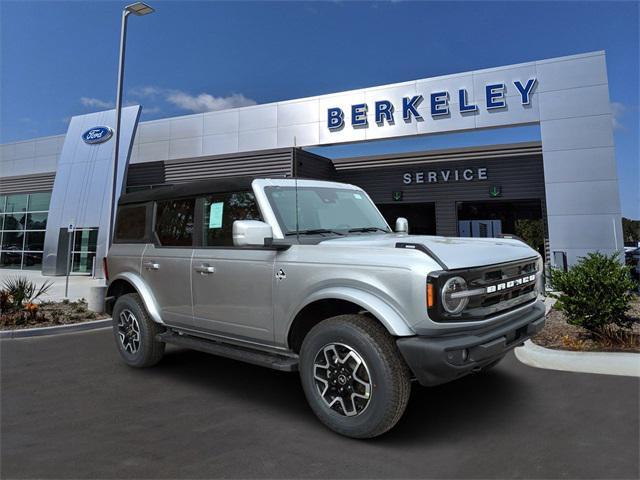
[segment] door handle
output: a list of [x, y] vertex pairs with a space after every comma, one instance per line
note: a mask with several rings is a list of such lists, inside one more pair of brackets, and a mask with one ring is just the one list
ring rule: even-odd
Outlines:
[[195, 271], [203, 275], [205, 275], [210, 274], [215, 272], [215, 268], [213, 266], [209, 266], [209, 265], [204, 264], [194, 268]]
[[148, 261], [150, 262], [144, 262], [143, 265], [145, 269], [150, 270], [158, 270], [159, 268], [159, 264], [154, 262]]

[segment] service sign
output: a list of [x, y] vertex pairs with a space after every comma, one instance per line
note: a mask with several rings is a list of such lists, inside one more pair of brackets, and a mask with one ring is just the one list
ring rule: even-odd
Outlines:
[[107, 126], [98, 126], [90, 129], [83, 133], [82, 138], [85, 143], [90, 144], [97, 144], [105, 142], [111, 138], [113, 134], [113, 130]]
[[[411, 96], [403, 97], [399, 104], [395, 104], [388, 100], [375, 101], [372, 105], [365, 103], [350, 105], [346, 112], [343, 108], [337, 106], [328, 108], [326, 115], [326, 126], [331, 131], [340, 131], [348, 124], [353, 128], [369, 128], [369, 122], [368, 113], [373, 110], [373, 118], [378, 127], [392, 125], [401, 120], [408, 124], [414, 121], [423, 121], [425, 116], [429, 115], [434, 119], [450, 117], [454, 113], [463, 115], [476, 113], [480, 108], [478, 104], [469, 101], [467, 90], [463, 88], [455, 91], [444, 90]], [[484, 86], [483, 98], [484, 108], [489, 111], [508, 108], [507, 99], [505, 93], [507, 87], [505, 83], [492, 83]], [[529, 105], [537, 81], [535, 77], [523, 81], [517, 80], [512, 83], [519, 94], [516, 101], [522, 105]]]

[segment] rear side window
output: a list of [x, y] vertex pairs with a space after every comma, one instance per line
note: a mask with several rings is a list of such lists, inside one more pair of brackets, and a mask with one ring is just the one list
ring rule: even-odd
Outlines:
[[233, 241], [232, 234], [233, 222], [237, 220], [262, 220], [262, 218], [253, 193], [248, 191], [246, 192], [234, 192], [210, 195], [204, 198], [203, 207], [203, 226], [202, 230], [203, 234], [202, 246], [233, 246]]
[[134, 205], [130, 206], [125, 206], [118, 209], [115, 231], [115, 237], [114, 241], [121, 243], [132, 242], [142, 242], [146, 240], [147, 209], [147, 205]]
[[182, 199], [178, 200], [157, 201], [155, 231], [159, 241], [162, 246], [192, 246], [194, 221], [195, 199]]

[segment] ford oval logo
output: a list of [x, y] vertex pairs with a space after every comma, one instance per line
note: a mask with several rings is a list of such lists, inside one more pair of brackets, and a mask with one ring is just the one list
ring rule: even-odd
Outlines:
[[88, 144], [96, 144], [105, 142], [111, 138], [113, 134], [113, 130], [109, 127], [105, 126], [98, 126], [90, 129], [85, 132], [82, 136], [83, 141]]

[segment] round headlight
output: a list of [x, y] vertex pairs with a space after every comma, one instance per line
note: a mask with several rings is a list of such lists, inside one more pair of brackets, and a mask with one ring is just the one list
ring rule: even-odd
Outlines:
[[454, 294], [463, 292], [467, 290], [467, 285], [465, 280], [461, 277], [451, 277], [444, 285], [441, 294], [443, 309], [450, 314], [457, 314], [463, 311], [467, 305], [469, 300], [468, 297], [459, 297]]

